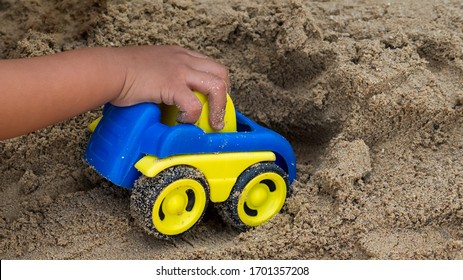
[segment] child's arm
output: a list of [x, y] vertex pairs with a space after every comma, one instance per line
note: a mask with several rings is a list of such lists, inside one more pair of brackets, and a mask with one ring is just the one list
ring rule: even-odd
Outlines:
[[211, 126], [216, 129], [222, 129], [226, 95], [229, 86], [228, 71], [224, 66], [198, 53], [174, 46], [141, 46], [121, 48], [91, 48], [65, 52], [53, 55], [33, 58], [22, 59], [0, 60], [0, 140], [21, 135], [85, 112], [108, 102], [118, 106], [127, 106], [143, 102], [165, 103], [169, 105], [176, 104], [181, 111], [177, 117], [179, 121], [193, 123], [198, 119], [201, 111], [201, 104], [191, 90], [196, 90], [208, 96], [210, 107], [210, 117]]

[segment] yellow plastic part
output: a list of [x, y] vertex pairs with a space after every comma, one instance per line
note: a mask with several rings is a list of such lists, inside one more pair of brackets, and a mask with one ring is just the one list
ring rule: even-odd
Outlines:
[[88, 129], [92, 132], [94, 132], [94, 131], [101, 120], [102, 118], [102, 116], [100, 116], [88, 125]]
[[[207, 133], [214, 132], [237, 132], [236, 115], [235, 110], [233, 102], [227, 93], [227, 98], [226, 109], [224, 119], [224, 128], [221, 130], [215, 130], [210, 126], [209, 119], [209, 104], [206, 96], [196, 91], [193, 91], [196, 95], [202, 104], [202, 110], [199, 120], [194, 124]], [[171, 126], [178, 124], [176, 117], [179, 110], [175, 105], [167, 105], [163, 104], [161, 107], [161, 123]]]
[[[280, 211], [284, 204], [287, 192], [285, 180], [279, 174], [271, 172], [263, 173], [253, 178], [244, 188], [238, 201], [237, 210], [240, 220], [245, 224], [249, 226], [257, 226], [263, 224]], [[269, 187], [266, 183], [268, 180], [273, 182], [275, 186], [275, 191], [270, 191]], [[245, 209], [245, 204], [252, 211], [256, 212], [255, 216], [248, 214]]]
[[[200, 218], [205, 209], [207, 200], [206, 193], [203, 187], [198, 181], [191, 179], [181, 179], [176, 181], [175, 181], [162, 190], [154, 203], [152, 210], [152, 222], [156, 229], [161, 233], [167, 235], [177, 235], [184, 232], [193, 226]], [[190, 200], [188, 196], [188, 192], [192, 192], [194, 195], [194, 203], [189, 210], [189, 206]]]
[[259, 151], [257, 152], [250, 152], [210, 154], [180, 155], [169, 157], [164, 159], [160, 159], [154, 156], [149, 155], [144, 157], [137, 162], [135, 166], [141, 173], [148, 177], [154, 177], [163, 170], [170, 167], [180, 165], [188, 165], [198, 169], [203, 173], [207, 180], [210, 188], [210, 200], [215, 203], [225, 201], [229, 196], [238, 176], [247, 168], [255, 163], [267, 161], [276, 161], [275, 153], [267, 151]]

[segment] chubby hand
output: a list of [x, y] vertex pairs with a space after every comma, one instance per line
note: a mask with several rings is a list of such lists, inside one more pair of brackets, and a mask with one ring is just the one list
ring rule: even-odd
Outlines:
[[226, 95], [230, 87], [230, 82], [227, 69], [221, 64], [199, 53], [176, 46], [137, 46], [135, 47], [114, 48], [114, 58], [116, 62], [125, 72], [125, 80], [119, 95], [110, 102], [117, 106], [128, 106], [143, 102], [163, 103], [169, 105], [176, 105], [179, 109], [177, 120], [184, 123], [193, 123], [197, 121], [201, 113], [202, 105], [192, 90], [196, 90], [207, 96], [210, 109], [209, 120], [212, 128], [218, 130], [224, 127], [223, 119], [225, 113]]
[[194, 123], [199, 118], [202, 108], [200, 102], [192, 91], [195, 90], [207, 95], [209, 106], [209, 118], [212, 129], [220, 130], [223, 126], [227, 92], [230, 84], [227, 70], [224, 66], [201, 54], [175, 46], [136, 46], [116, 48], [84, 48], [40, 57], [0, 60], [0, 99], [2, 106], [0, 113], [0, 140], [15, 137], [64, 120], [100, 106], [108, 102], [118, 106], [128, 106], [143, 102], [163, 103], [177, 106], [180, 112], [177, 117], [179, 122]]

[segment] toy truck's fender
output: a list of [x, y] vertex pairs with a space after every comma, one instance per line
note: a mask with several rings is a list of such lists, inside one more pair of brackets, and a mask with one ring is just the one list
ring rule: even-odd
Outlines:
[[169, 157], [162, 159], [150, 155], [144, 157], [134, 165], [141, 173], [148, 177], [154, 177], [162, 171], [172, 166], [187, 165], [195, 168], [203, 173], [209, 185], [210, 191], [210, 200], [216, 203], [223, 202], [228, 198], [237, 179], [242, 172], [250, 166], [260, 162], [272, 162], [276, 160], [275, 154], [271, 152], [248, 152], [209, 154], [187, 155], [178, 155]]

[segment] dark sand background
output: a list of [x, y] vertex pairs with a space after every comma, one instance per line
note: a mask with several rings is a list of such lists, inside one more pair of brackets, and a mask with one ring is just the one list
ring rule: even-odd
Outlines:
[[129, 212], [129, 192], [114, 187], [92, 175], [81, 159], [86, 140], [86, 125], [98, 115], [98, 110], [20, 138], [0, 142], [0, 259], [352, 259], [463, 259], [463, 2], [458, 0], [440, 1], [401, 0], [375, 1], [224, 1], [130, 1], [12, 1], [0, 0], [0, 57], [5, 58], [36, 56], [89, 46], [120, 46], [138, 44], [178, 44], [210, 55], [229, 67], [233, 83], [232, 95], [238, 109], [255, 120], [285, 135], [293, 144], [298, 159], [298, 180], [283, 212], [265, 225], [245, 233], [236, 232], [222, 222], [213, 207], [209, 209], [203, 221], [183, 237], [168, 241], [155, 240], [137, 228]]

